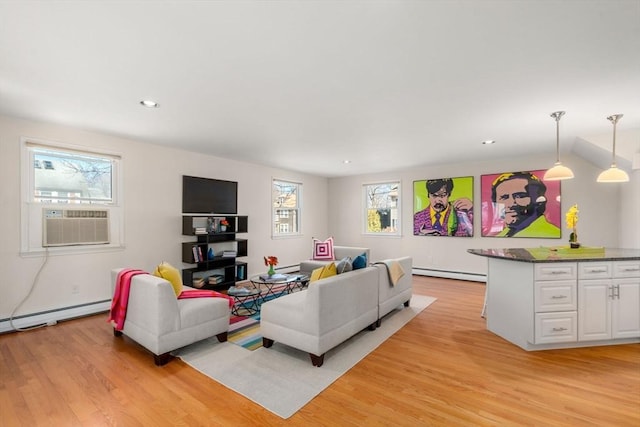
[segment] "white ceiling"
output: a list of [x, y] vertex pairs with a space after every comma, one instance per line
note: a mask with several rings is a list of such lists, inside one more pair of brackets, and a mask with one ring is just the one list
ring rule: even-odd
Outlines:
[[[555, 159], [555, 122], [548, 114], [559, 109], [568, 111], [559, 124], [563, 151], [583, 144], [599, 146], [604, 166], [610, 161], [612, 126], [606, 117], [617, 112], [626, 114], [618, 124], [617, 152], [629, 161], [640, 149], [640, 0], [546, 1], [118, 1], [0, 1], [0, 114], [61, 124], [204, 153], [329, 177], [396, 170], [415, 166], [547, 153], [550, 167]], [[160, 109], [149, 109], [138, 105], [143, 98], [160, 102]], [[487, 147], [480, 142], [492, 138], [498, 143]]]

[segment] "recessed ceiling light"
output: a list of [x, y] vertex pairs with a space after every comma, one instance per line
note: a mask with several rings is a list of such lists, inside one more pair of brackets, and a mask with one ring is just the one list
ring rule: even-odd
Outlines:
[[139, 102], [141, 105], [150, 108], [158, 108], [159, 106], [159, 104], [151, 100], [143, 100]]
[[481, 142], [483, 143], [481, 144], [486, 145], [490, 145], [495, 143], [495, 140], [485, 140]]
[[343, 164], [348, 164], [352, 162], [349, 160], [343, 160]]

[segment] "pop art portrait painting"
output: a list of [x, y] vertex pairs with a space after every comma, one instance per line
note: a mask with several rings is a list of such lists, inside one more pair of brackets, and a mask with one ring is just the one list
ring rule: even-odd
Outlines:
[[457, 178], [445, 178], [414, 181], [414, 235], [421, 236], [440, 236], [473, 237], [473, 177], [459, 177]]
[[519, 237], [542, 238], [561, 238], [561, 208], [560, 181], [543, 181], [544, 170], [533, 171], [511, 172], [481, 176], [481, 207], [482, 213], [481, 223], [482, 227], [481, 233], [482, 237]]

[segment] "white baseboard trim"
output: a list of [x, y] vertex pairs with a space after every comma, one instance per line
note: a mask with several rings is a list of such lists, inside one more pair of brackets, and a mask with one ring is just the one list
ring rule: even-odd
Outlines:
[[85, 304], [26, 315], [13, 318], [13, 327], [8, 318], [0, 320], [0, 333], [15, 331], [14, 326], [17, 328], [27, 328], [39, 325], [46, 325], [50, 323], [54, 324], [59, 321], [105, 312], [110, 310], [111, 306], [111, 300], [104, 300]]
[[427, 268], [413, 267], [412, 274], [416, 275], [436, 277], [455, 279], [462, 280], [481, 282], [487, 282], [486, 274], [472, 273], [452, 271], [432, 269]]

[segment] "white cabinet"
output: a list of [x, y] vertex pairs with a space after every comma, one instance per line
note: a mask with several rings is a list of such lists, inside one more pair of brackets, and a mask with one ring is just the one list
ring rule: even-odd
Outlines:
[[585, 260], [553, 262], [522, 262], [499, 258], [489, 258], [488, 270], [486, 323], [487, 329], [526, 350], [541, 350], [601, 345], [608, 345], [640, 342], [640, 260], [615, 261], [611, 260]]
[[578, 281], [578, 341], [603, 340], [640, 337], [640, 261], [615, 261], [613, 262], [597, 262], [583, 263], [579, 264]]
[[534, 334], [534, 344], [573, 342], [577, 340], [577, 288], [576, 284], [577, 272], [577, 263], [551, 263], [549, 264], [536, 264], [534, 272], [534, 307], [535, 311]]

